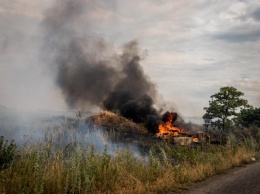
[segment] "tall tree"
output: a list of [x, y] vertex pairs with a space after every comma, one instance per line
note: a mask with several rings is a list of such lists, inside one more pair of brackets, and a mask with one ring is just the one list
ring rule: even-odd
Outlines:
[[211, 126], [215, 128], [221, 129], [224, 131], [228, 130], [230, 128], [234, 125], [234, 120], [240, 112], [241, 110], [246, 109], [251, 107], [252, 106], [248, 105], [248, 101], [240, 97], [244, 95], [242, 92], [231, 86], [232, 87], [222, 87], [219, 92], [215, 94], [210, 97], [211, 99], [209, 102], [209, 107], [203, 107], [206, 112], [203, 116], [204, 122], [207, 129], [210, 125]]

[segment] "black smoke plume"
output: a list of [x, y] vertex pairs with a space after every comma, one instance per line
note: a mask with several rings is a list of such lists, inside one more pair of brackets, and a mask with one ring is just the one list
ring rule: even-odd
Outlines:
[[71, 0], [62, 1], [60, 0], [47, 12], [43, 25], [46, 33], [45, 40], [45, 50], [47, 50], [50, 56], [55, 58], [52, 63], [55, 68], [57, 85], [61, 88], [66, 101], [69, 107], [74, 108], [80, 108], [91, 105], [98, 106], [103, 108], [120, 114], [137, 122], [145, 122], [148, 115], [158, 115], [154, 106], [156, 95], [156, 89], [154, 85], [145, 74], [140, 64], [143, 57], [136, 41], [132, 41], [124, 45], [121, 53], [112, 52], [112, 46], [107, 43], [102, 39], [96, 37], [90, 33], [92, 27], [90, 21], [86, 20], [82, 20], [91, 10], [95, 8], [95, 1]]
[[166, 123], [167, 122], [171, 122], [172, 125], [177, 119], [178, 118], [178, 114], [175, 112], [170, 112], [169, 111], [165, 112], [162, 116], [162, 121]]
[[93, 3], [80, 0], [67, 0], [65, 1], [57, 0], [54, 6], [46, 13], [46, 17], [43, 22], [43, 26], [45, 31], [45, 51], [54, 58], [52, 67], [56, 73], [56, 80], [57, 84], [61, 89], [67, 103], [70, 108], [76, 108], [91, 105], [100, 105], [105, 99], [107, 94], [112, 91], [118, 79], [118, 73], [114, 67], [110, 65], [109, 59], [104, 59], [108, 45], [102, 39], [98, 39], [90, 36], [87, 32], [82, 34], [83, 33], [79, 30], [83, 28], [82, 19], [84, 13], [94, 6]]
[[133, 41], [125, 45], [123, 54], [120, 57], [120, 65], [123, 67], [121, 72], [122, 78], [118, 80], [118, 82], [113, 91], [109, 93], [106, 99], [103, 104], [106, 109], [116, 112], [118, 111], [119, 113], [127, 118], [130, 118], [137, 122], [145, 122], [147, 115], [153, 115], [158, 113], [153, 107], [154, 99], [156, 95], [156, 90], [154, 85], [148, 78], [144, 73], [142, 68], [139, 63], [141, 59], [139, 55], [137, 42]]

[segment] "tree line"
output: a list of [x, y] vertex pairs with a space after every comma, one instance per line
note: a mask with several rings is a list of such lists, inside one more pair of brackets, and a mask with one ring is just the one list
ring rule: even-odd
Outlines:
[[244, 93], [231, 86], [221, 87], [220, 91], [210, 96], [209, 106], [203, 109], [207, 112], [203, 116], [204, 124], [206, 131], [210, 128], [222, 130], [225, 132], [229, 132], [230, 129], [235, 128], [242, 128], [240, 129], [251, 127], [260, 127], [260, 108], [254, 107], [248, 103], [247, 99], [243, 99]]

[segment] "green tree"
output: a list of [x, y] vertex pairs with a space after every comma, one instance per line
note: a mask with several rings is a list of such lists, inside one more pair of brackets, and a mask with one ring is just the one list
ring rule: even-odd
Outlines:
[[248, 127], [253, 126], [260, 127], [260, 108], [249, 108], [251, 109], [246, 109], [241, 111], [240, 116], [239, 114], [236, 120], [236, 124], [237, 122], [238, 126], [243, 127]]
[[251, 107], [252, 106], [248, 105], [248, 101], [244, 99], [240, 98], [245, 94], [233, 87], [222, 87], [219, 92], [211, 96], [211, 100], [209, 102], [209, 107], [205, 107], [204, 109], [206, 112], [203, 116], [204, 122], [207, 129], [210, 126], [216, 128], [221, 129], [224, 131], [230, 130], [229, 129], [234, 126], [234, 120], [239, 114], [241, 110], [246, 109]]

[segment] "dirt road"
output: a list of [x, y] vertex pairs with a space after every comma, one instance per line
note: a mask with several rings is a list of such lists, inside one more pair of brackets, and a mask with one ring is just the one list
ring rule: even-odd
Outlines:
[[201, 182], [197, 183], [196, 183], [187, 190], [181, 192], [178, 194], [260, 194], [260, 161], [258, 161], [241, 167], [237, 167], [229, 171], [225, 174], [218, 175]]

